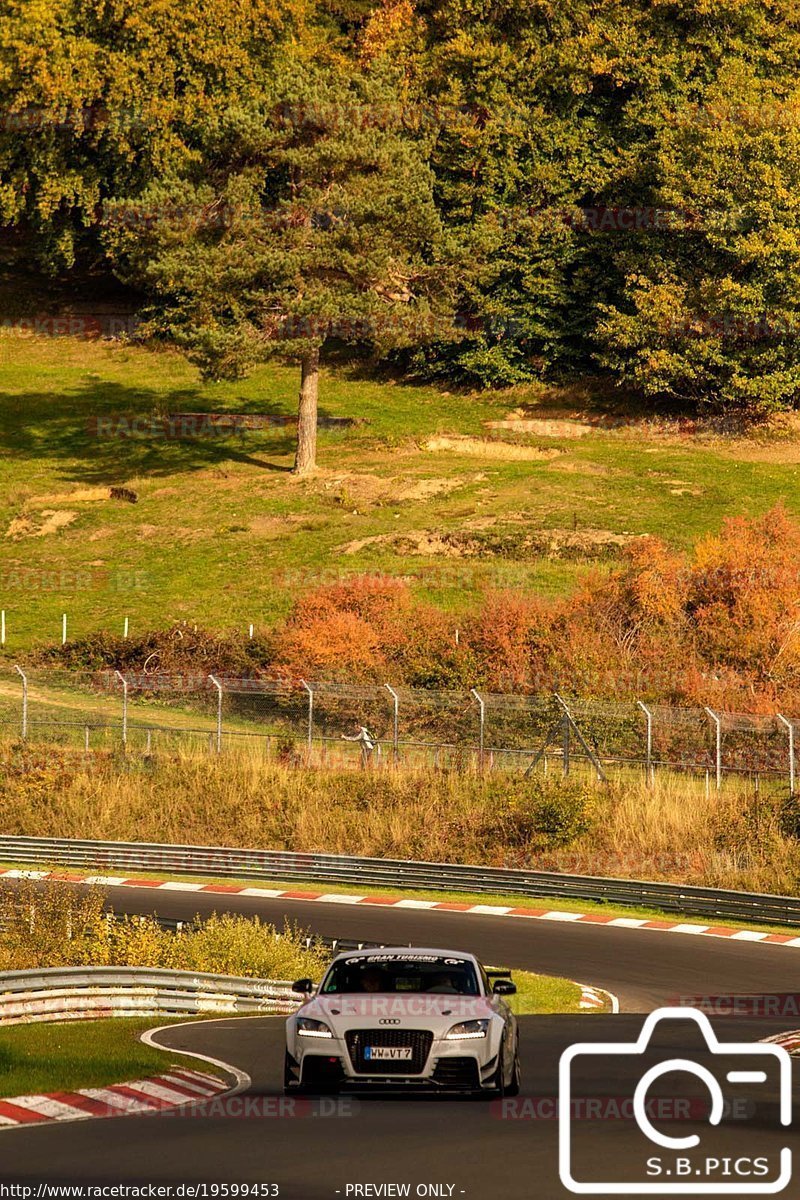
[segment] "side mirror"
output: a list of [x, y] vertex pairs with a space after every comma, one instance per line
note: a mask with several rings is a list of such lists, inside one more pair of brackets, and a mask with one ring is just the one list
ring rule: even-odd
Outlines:
[[517, 990], [516, 986], [510, 979], [504, 978], [500, 978], [495, 981], [492, 988], [493, 994], [498, 995], [511, 995], [516, 994]]
[[299, 993], [308, 994], [312, 993], [314, 990], [314, 982], [309, 978], [303, 978], [292, 983], [292, 991]]

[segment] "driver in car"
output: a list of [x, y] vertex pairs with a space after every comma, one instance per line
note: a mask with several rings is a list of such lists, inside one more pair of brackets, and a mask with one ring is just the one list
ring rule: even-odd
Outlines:
[[379, 993], [389, 991], [387, 979], [384, 972], [378, 969], [369, 969], [362, 973], [361, 982], [363, 991], [369, 993]]
[[452, 976], [445, 973], [440, 973], [433, 978], [427, 990], [434, 993], [451, 994], [459, 994], [460, 990], [456, 984]]

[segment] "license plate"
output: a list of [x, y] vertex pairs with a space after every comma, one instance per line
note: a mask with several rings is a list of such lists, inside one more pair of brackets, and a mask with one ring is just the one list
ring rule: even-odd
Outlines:
[[410, 1060], [412, 1057], [412, 1047], [398, 1047], [366, 1046], [364, 1049], [364, 1058], [367, 1060]]

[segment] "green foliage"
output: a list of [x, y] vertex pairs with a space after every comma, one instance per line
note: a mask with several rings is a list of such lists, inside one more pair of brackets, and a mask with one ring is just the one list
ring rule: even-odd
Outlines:
[[535, 852], [568, 845], [590, 832], [598, 819], [598, 798], [596, 788], [585, 780], [552, 779], [537, 775], [523, 781], [515, 781], [495, 790], [485, 818], [486, 837], [500, 840], [514, 849]]
[[131, 11], [118, 4], [12, 0], [0, 28], [0, 220], [13, 226], [23, 254], [57, 271], [76, 265], [113, 270], [149, 294], [151, 329], [179, 343], [210, 376], [235, 378], [274, 349], [299, 354], [309, 342], [345, 340], [369, 356], [391, 357], [410, 373], [498, 387], [599, 364], [654, 403], [699, 405], [762, 417], [794, 404], [800, 382], [797, 189], [800, 182], [800, 98], [795, 79], [800, 37], [791, 1], [724, 0], [710, 20], [707, 1], [592, 5], [584, 0], [540, 4], [391, 0], [213, 0], [199, 13], [171, 0], [148, 0]]
[[211, 916], [204, 924], [174, 932], [160, 928], [154, 917], [139, 917], [111, 920], [104, 910], [104, 893], [98, 888], [79, 889], [63, 883], [42, 888], [23, 880], [17, 890], [0, 895], [0, 918], [4, 938], [0, 953], [0, 969], [7, 970], [69, 966], [144, 966], [282, 980], [308, 975], [318, 977], [325, 965], [325, 955], [306, 948], [302, 931], [288, 924], [281, 932], [259, 920], [224, 914]]

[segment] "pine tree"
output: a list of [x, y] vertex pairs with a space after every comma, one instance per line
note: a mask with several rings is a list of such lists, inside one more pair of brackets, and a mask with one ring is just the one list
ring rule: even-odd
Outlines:
[[[452, 311], [453, 264], [433, 198], [433, 181], [420, 131], [405, 120], [401, 88], [382, 68], [313, 64], [294, 51], [280, 62], [264, 99], [214, 115], [197, 132], [199, 152], [189, 172], [147, 189], [134, 205], [122, 200], [116, 207], [108, 244], [120, 273], [149, 292], [153, 302], [151, 327], [174, 337], [208, 378], [235, 378], [274, 354], [300, 361], [301, 375], [295, 472], [303, 474], [315, 467], [319, 365], [326, 342], [341, 341], [379, 354], [454, 331]], [[125, 216], [138, 210], [149, 214], [144, 229]]]

